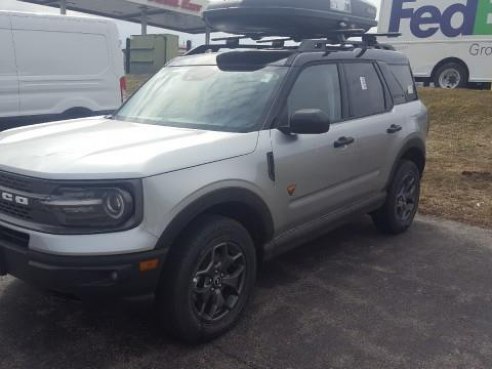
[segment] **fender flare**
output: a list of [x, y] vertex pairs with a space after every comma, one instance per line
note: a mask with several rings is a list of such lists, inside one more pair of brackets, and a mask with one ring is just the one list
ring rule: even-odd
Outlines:
[[241, 188], [226, 188], [210, 192], [202, 196], [188, 205], [178, 213], [165, 229], [160, 238], [158, 244], [158, 248], [170, 248], [176, 239], [189, 224], [200, 215], [205, 213], [213, 207], [228, 203], [239, 203], [252, 209], [259, 219], [255, 220], [260, 222], [264, 233], [263, 237], [265, 241], [271, 239], [274, 233], [274, 222], [270, 210], [264, 201], [256, 194], [249, 190]]
[[399, 163], [406, 153], [413, 149], [420, 151], [424, 159], [423, 167], [422, 170], [422, 174], [425, 167], [426, 161], [425, 162], [426, 154], [426, 147], [425, 143], [423, 139], [419, 137], [413, 137], [406, 142], [400, 150], [394, 163], [391, 170], [390, 175], [385, 188], [389, 188], [392, 180], [398, 168]]

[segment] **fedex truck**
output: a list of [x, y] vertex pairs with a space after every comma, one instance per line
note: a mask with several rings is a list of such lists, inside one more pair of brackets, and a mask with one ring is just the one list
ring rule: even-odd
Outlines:
[[492, 79], [492, 0], [383, 0], [380, 13], [379, 32], [399, 32], [403, 36], [389, 41], [396, 49], [408, 55], [412, 65], [416, 79], [427, 84], [433, 82], [437, 86], [443, 88], [454, 88], [475, 85], [490, 86]]

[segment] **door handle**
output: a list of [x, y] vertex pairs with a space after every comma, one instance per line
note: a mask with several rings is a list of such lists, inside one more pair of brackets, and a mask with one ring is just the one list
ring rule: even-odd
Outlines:
[[393, 134], [402, 131], [402, 126], [394, 124], [390, 126], [391, 127], [387, 129], [387, 133], [389, 134]]
[[340, 137], [336, 142], [335, 140], [334, 147], [336, 148], [340, 148], [345, 147], [354, 143], [355, 141], [356, 140], [352, 137], [347, 137], [343, 136], [345, 137]]

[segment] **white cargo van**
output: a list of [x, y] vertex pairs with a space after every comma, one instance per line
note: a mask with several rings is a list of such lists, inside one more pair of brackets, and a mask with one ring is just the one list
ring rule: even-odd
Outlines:
[[59, 116], [66, 117], [76, 117], [107, 113], [113, 111], [121, 105], [126, 86], [124, 75], [123, 58], [116, 25], [112, 21], [93, 18], [87, 18], [0, 11], [0, 130], [31, 121], [33, 116], [38, 121], [55, 119]]
[[447, 88], [465, 87], [470, 84], [482, 83], [489, 86], [492, 81], [492, 0], [383, 0], [380, 13], [379, 32], [402, 32], [402, 37], [388, 41], [397, 49], [405, 53], [410, 59], [416, 79], [427, 83], [434, 82], [438, 87]]

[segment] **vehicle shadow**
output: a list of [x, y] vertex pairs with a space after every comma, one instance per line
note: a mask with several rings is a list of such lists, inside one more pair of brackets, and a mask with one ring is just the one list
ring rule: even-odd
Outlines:
[[[209, 347], [205, 345], [192, 347], [181, 344], [163, 334], [157, 323], [152, 300], [125, 302], [116, 301], [86, 302], [68, 299], [35, 289], [20, 281], [9, 278], [3, 291], [0, 284], [0, 368], [87, 368], [120, 367], [151, 367], [162, 360], [168, 362], [170, 368], [189, 367], [200, 367], [199, 363], [215, 347], [220, 348], [222, 338]], [[259, 271], [256, 295], [247, 314], [236, 329], [235, 336], [248, 332], [250, 324], [256, 324], [252, 318], [263, 302], [269, 299], [268, 291], [294, 284], [305, 272], [318, 269], [326, 262], [347, 253], [360, 253], [361, 249], [368, 247], [366, 242], [360, 242], [369, 236], [373, 239], [379, 237], [367, 219], [361, 219], [330, 233], [326, 236], [264, 264]]]

